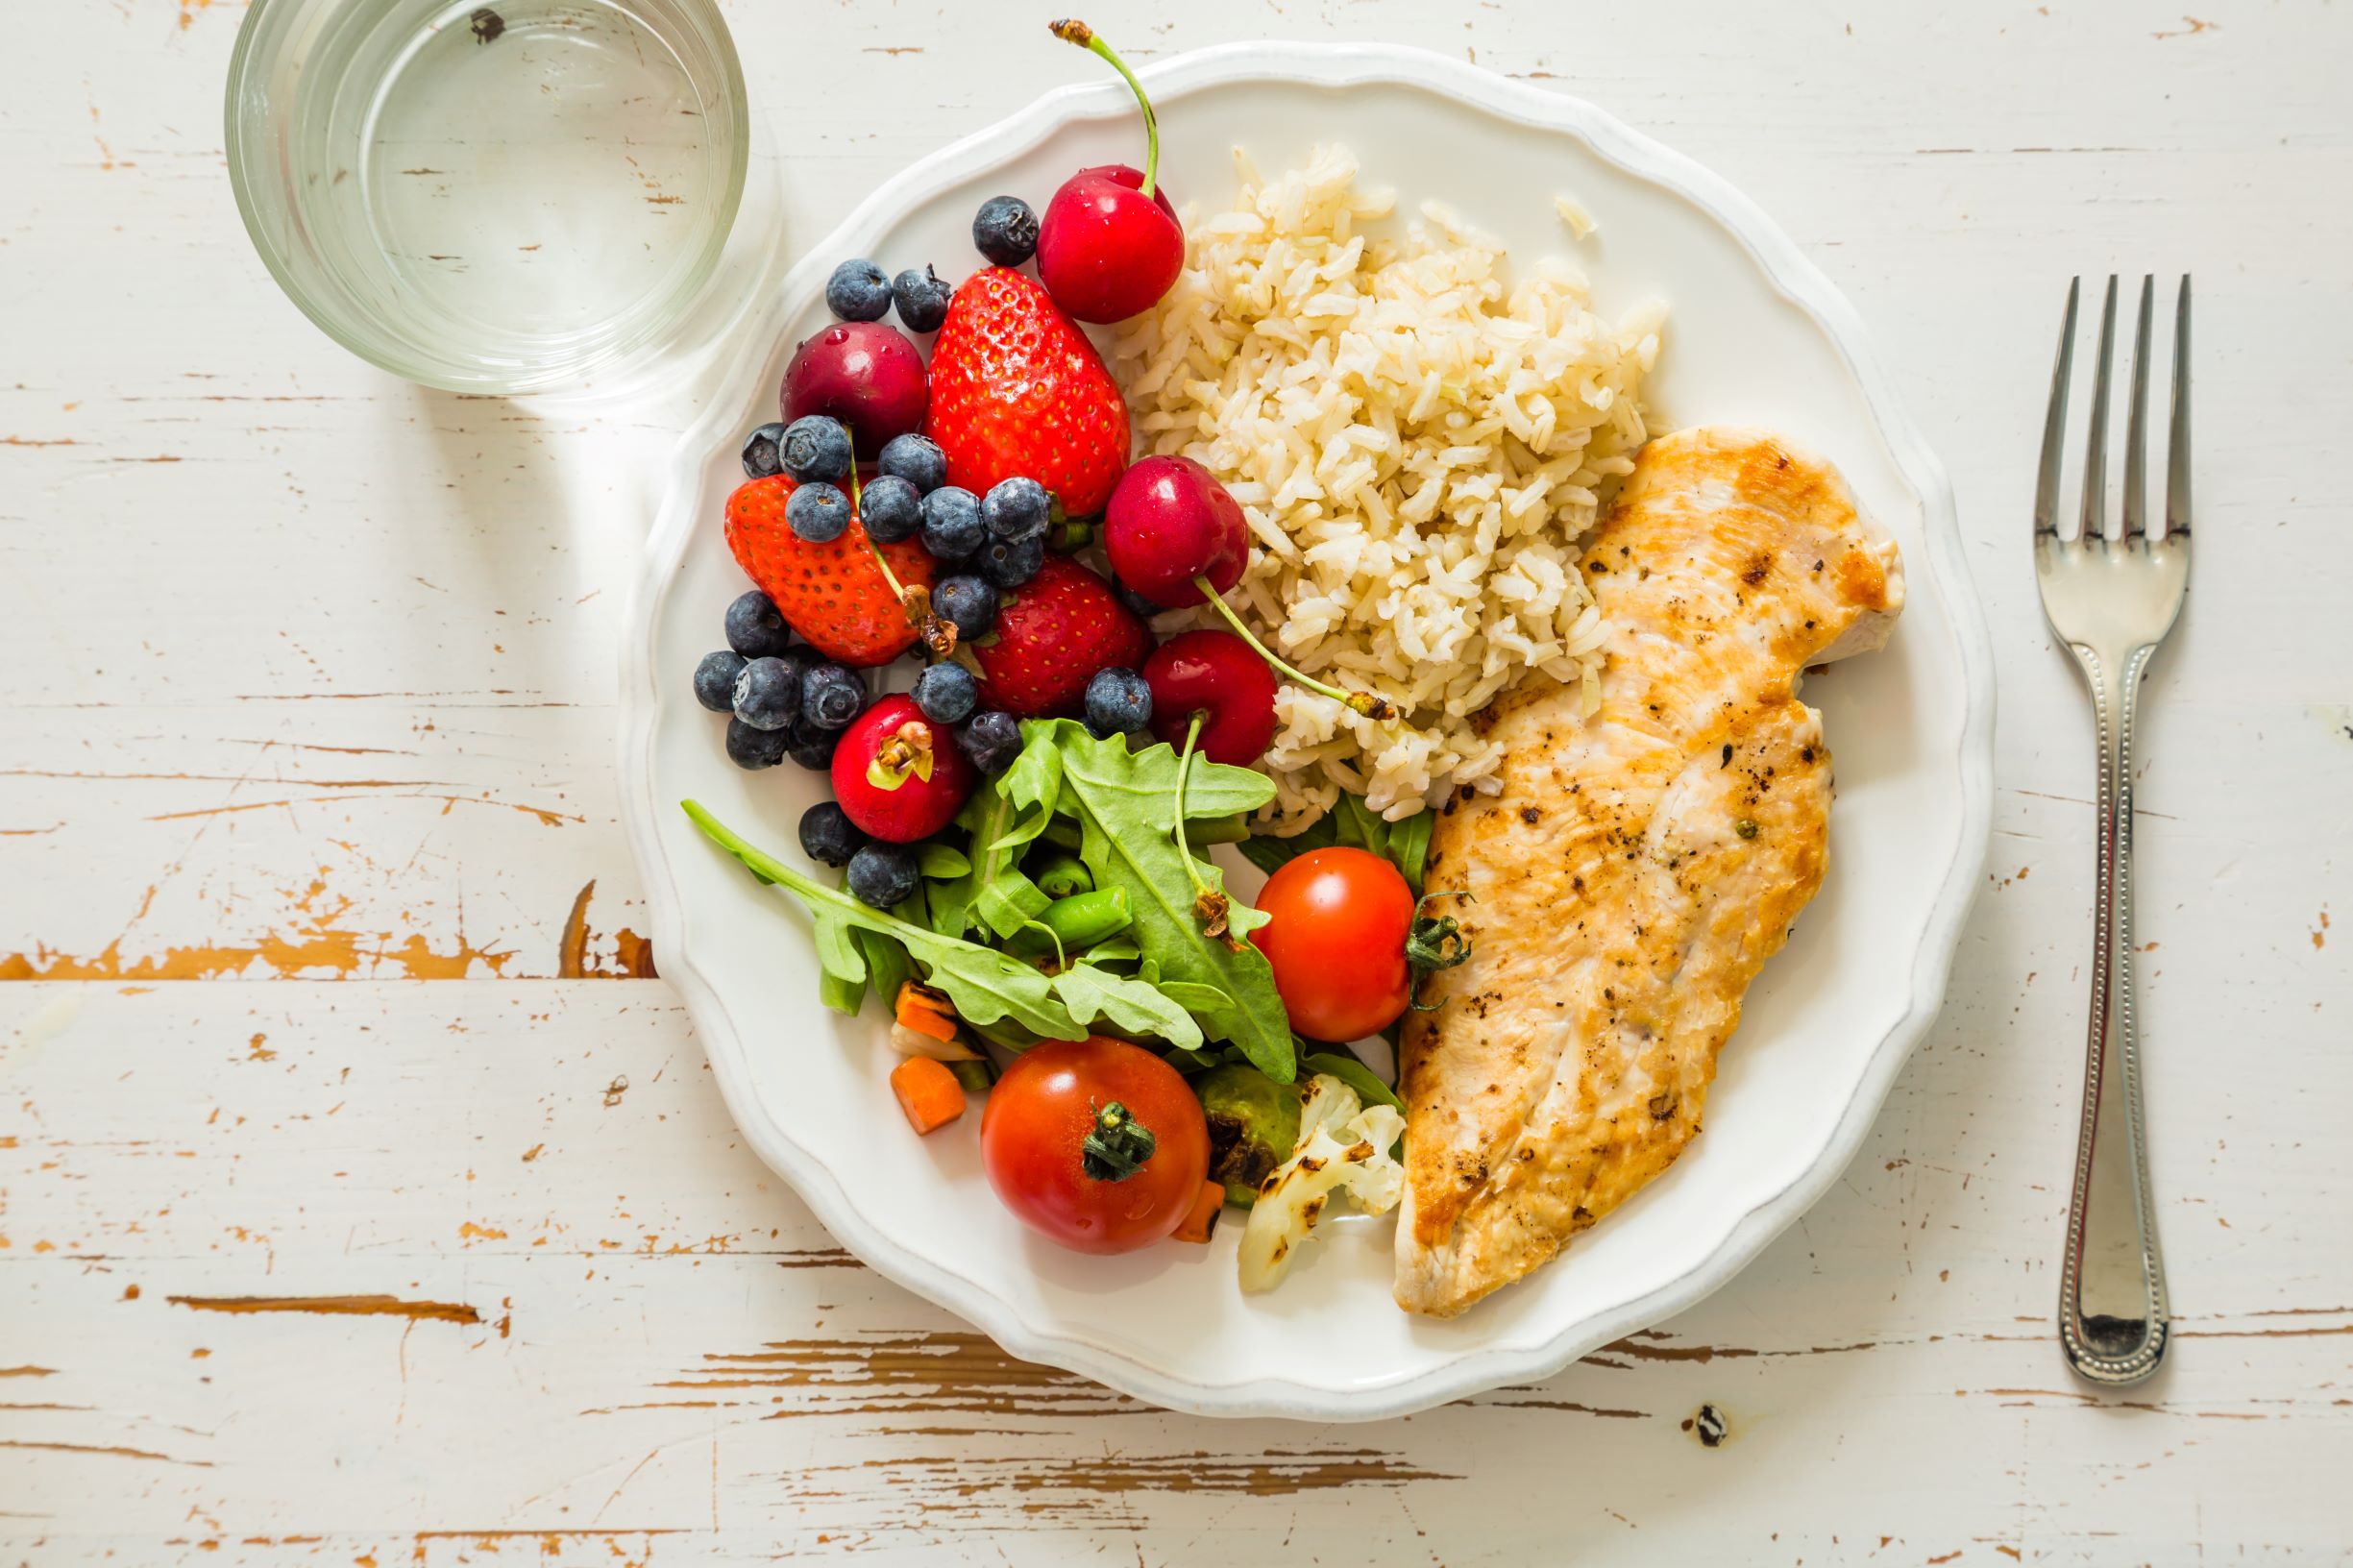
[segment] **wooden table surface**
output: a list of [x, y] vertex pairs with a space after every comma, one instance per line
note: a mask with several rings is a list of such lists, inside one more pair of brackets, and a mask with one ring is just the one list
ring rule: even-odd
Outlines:
[[[1557, 7], [1522, 0], [1204, 0], [1091, 16], [1141, 57], [1252, 35], [1412, 41], [1589, 96], [1749, 189], [1852, 297], [1954, 478], [2002, 685], [1994, 850], [1944, 1010], [1842, 1183], [1711, 1301], [1550, 1380], [1374, 1427], [1176, 1417], [1028, 1364], [862, 1268], [741, 1145], [649, 944], [612, 783], [616, 624], [677, 408], [571, 413], [413, 389], [347, 357], [286, 304], [244, 242], [224, 172], [219, 91], [241, 11], [232, 0], [20, 1], [0, 88], [0, 1559], [45, 1563], [871, 1560], [941, 1562], [2145, 1562], [2337, 1559], [2353, 1536], [2353, 1249], [2343, 1144], [2353, 836], [2353, 505], [2329, 469], [2353, 422], [2353, 8], [2201, 0], [2197, 18], [2124, 4]], [[2195, 272], [2201, 528], [2192, 608], [2150, 677], [2139, 860], [2155, 1188], [2181, 1327], [2169, 1370], [2121, 1398], [2071, 1382], [2050, 1325], [2078, 1092], [2092, 848], [2086, 703], [2041, 622], [2024, 547], [2039, 400], [2069, 274]], [[1092, 67], [1009, 8], [730, 0], [728, 10], [781, 151], [794, 240], [812, 244], [880, 177]]]

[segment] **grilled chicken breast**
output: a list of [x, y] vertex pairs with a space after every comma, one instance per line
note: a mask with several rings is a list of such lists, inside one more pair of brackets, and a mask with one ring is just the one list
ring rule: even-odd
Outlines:
[[1580, 719], [1576, 689], [1539, 680], [1501, 698], [1487, 716], [1506, 751], [1496, 795], [1458, 794], [1434, 826], [1426, 885], [1474, 894], [1459, 911], [1473, 955], [1430, 984], [1436, 1011], [1410, 1015], [1403, 1039], [1402, 1091], [1408, 1107], [1407, 1191], [1396, 1237], [1395, 1297], [1409, 1311], [1447, 1316], [1534, 1269], [1671, 1164], [1698, 1131], [1718, 1052], [1737, 1024], [1746, 989], [1822, 882], [1832, 775], [1818, 714], [1795, 698], [1805, 667], [1882, 645], [1903, 601], [1895, 544], [1862, 518], [1834, 469], [1759, 431], [1698, 428], [1650, 442], [1593, 537], [1581, 565], [1610, 630], [1598, 712]]

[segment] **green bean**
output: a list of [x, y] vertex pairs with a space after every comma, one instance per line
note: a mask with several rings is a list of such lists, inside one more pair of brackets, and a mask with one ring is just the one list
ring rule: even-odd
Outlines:
[[1066, 957], [1126, 929], [1134, 919], [1126, 889], [1116, 887], [1078, 894], [1053, 900], [1038, 919], [1020, 928], [1005, 943], [1008, 951], [1023, 957], [1035, 957], [1056, 951]]
[[1042, 862], [1031, 873], [1033, 882], [1050, 897], [1059, 898], [1091, 891], [1094, 885], [1091, 870], [1074, 855], [1063, 851], [1044, 856]]

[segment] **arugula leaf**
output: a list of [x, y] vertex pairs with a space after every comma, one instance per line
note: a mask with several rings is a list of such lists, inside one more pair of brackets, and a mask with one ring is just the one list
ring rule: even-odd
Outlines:
[[1424, 892], [1426, 859], [1435, 817], [1434, 810], [1426, 809], [1392, 825], [1389, 847], [1390, 856], [1405, 876], [1409, 888], [1418, 899]]
[[[1245, 904], [1235, 903], [1228, 917], [1238, 949], [1203, 934], [1193, 913], [1194, 898], [1183, 857], [1172, 840], [1178, 754], [1164, 743], [1131, 752], [1123, 737], [1098, 741], [1075, 721], [1054, 720], [1024, 724], [1025, 754], [1051, 747], [1060, 752], [1060, 809], [1075, 817], [1081, 828], [1080, 853], [1100, 889], [1125, 887], [1135, 912], [1134, 937], [1163, 982], [1215, 988], [1217, 1004], [1197, 1010], [1207, 1032], [1234, 1041], [1260, 1069], [1278, 1082], [1290, 1082], [1295, 1068], [1290, 1032], [1266, 959], [1242, 938], [1265, 918]], [[1262, 773], [1196, 759], [1187, 788], [1187, 817], [1223, 817], [1256, 808], [1272, 798], [1273, 783]], [[1208, 887], [1222, 888], [1222, 873], [1213, 865], [1195, 863]]]
[[870, 930], [858, 930], [855, 939], [867, 961], [869, 982], [874, 995], [888, 1009], [894, 1006], [900, 987], [913, 977], [913, 963], [904, 946], [895, 939]]
[[970, 862], [964, 853], [947, 845], [936, 843], [927, 843], [918, 846], [919, 872], [924, 877], [936, 880], [946, 880], [964, 875], [971, 870]]
[[904, 947], [895, 939], [871, 930], [854, 926], [828, 913], [817, 913], [814, 918], [822, 935], [818, 943], [821, 968], [820, 983], [820, 999], [832, 1010], [850, 1016], [859, 1014], [869, 988], [888, 1007], [893, 1003], [900, 984], [913, 976], [912, 963]]
[[810, 910], [815, 921], [817, 948], [827, 978], [837, 983], [824, 991], [829, 1006], [853, 983], [862, 986], [868, 975], [867, 956], [851, 940], [852, 929], [895, 939], [912, 960], [924, 966], [929, 983], [946, 992], [962, 1018], [980, 1026], [1010, 1018], [1047, 1038], [1082, 1039], [1088, 1031], [1072, 1019], [1042, 972], [1001, 953], [869, 907], [843, 892], [823, 887], [755, 847], [717, 821], [698, 801], [686, 800], [680, 804], [697, 827], [763, 880], [783, 887]]
[[1196, 1014], [1213, 1013], [1235, 1006], [1233, 998], [1217, 987], [1204, 984], [1168, 980], [1154, 980], [1158, 990], [1170, 1000]]
[[1309, 1052], [1302, 1057], [1301, 1067], [1306, 1074], [1329, 1074], [1355, 1090], [1365, 1104], [1381, 1104], [1403, 1110], [1402, 1102], [1392, 1089], [1351, 1052]]
[[1343, 793], [1336, 803], [1334, 815], [1337, 818], [1336, 829], [1339, 843], [1366, 849], [1375, 854], [1387, 857], [1389, 825], [1380, 815], [1372, 811], [1359, 796]]
[[821, 966], [826, 973], [839, 976], [844, 982], [862, 985], [866, 977], [865, 958], [854, 943], [850, 923], [825, 907], [811, 906], [814, 919], [814, 943]]
[[1102, 1017], [1126, 1034], [1157, 1037], [1179, 1048], [1193, 1049], [1204, 1043], [1204, 1036], [1186, 1005], [1143, 980], [1120, 976], [1091, 964], [1081, 963], [1054, 976], [1052, 984], [1056, 995], [1068, 1007], [1072, 1018], [1082, 1023]]
[[1059, 797], [1062, 776], [1062, 757], [1048, 725], [1024, 725], [1024, 747], [995, 783], [996, 794], [1017, 806], [1032, 808], [1042, 806], [1050, 815]]
[[1428, 809], [1391, 824], [1352, 795], [1343, 793], [1333, 809], [1298, 834], [1286, 837], [1262, 835], [1250, 838], [1238, 846], [1247, 859], [1270, 875], [1288, 861], [1311, 850], [1341, 845], [1360, 847], [1390, 860], [1399, 870], [1417, 897], [1423, 893], [1424, 870], [1434, 814]]
[[813, 910], [813, 941], [821, 963], [820, 1000], [829, 1009], [851, 1017], [860, 1012], [868, 990], [868, 962], [858, 930], [829, 910]]
[[972, 835], [967, 871], [931, 887], [932, 929], [943, 936], [960, 936], [977, 921], [1003, 939], [1038, 917], [1051, 900], [1017, 866], [1021, 852], [1042, 828], [1051, 805], [1036, 813], [1034, 820], [1023, 817], [1017, 803], [994, 792], [982, 789], [969, 799], [956, 821]]
[[1123, 934], [1094, 944], [1087, 950], [1085, 957], [1087, 963], [1098, 966], [1106, 966], [1116, 963], [1134, 963], [1141, 958], [1140, 945], [1130, 937]]
[[1299, 855], [1315, 849], [1333, 846], [1338, 843], [1336, 813], [1327, 813], [1297, 834], [1288, 836], [1259, 835], [1244, 841], [1238, 847], [1241, 853], [1262, 870], [1269, 874]]

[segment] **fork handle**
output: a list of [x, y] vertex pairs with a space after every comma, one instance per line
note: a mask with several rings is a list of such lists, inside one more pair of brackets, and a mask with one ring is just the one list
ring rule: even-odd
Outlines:
[[2133, 738], [2140, 678], [2154, 646], [2115, 654], [2073, 644], [2093, 698], [2098, 744], [2097, 898], [2082, 1116], [2059, 1302], [2059, 1336], [2074, 1373], [2096, 1384], [2128, 1385], [2153, 1374], [2166, 1353], [2169, 1325], [2169, 1302], [2150, 1199], [2134, 1005], [2131, 878], [2133, 817]]

